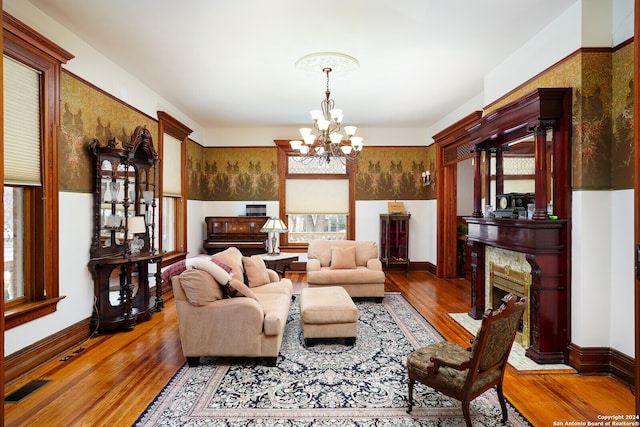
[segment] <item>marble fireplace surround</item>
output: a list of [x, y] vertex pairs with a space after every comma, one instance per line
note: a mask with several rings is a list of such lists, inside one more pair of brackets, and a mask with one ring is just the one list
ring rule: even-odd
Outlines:
[[[525, 254], [513, 251], [496, 248], [492, 247], [488, 247], [486, 251], [485, 286], [485, 307], [495, 309], [499, 307], [501, 298], [509, 292], [520, 298], [525, 297], [530, 301], [531, 267], [525, 258]], [[530, 338], [529, 318], [530, 314], [529, 305], [523, 314], [522, 327], [518, 332], [515, 340], [525, 349], [529, 346]]]

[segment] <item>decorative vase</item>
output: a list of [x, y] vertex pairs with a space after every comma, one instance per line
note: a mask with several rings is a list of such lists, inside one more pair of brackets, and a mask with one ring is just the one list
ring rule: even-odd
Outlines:
[[118, 200], [119, 193], [120, 187], [120, 183], [114, 181], [109, 184], [110, 194], [111, 192], [111, 198], [112, 202], [114, 202]]

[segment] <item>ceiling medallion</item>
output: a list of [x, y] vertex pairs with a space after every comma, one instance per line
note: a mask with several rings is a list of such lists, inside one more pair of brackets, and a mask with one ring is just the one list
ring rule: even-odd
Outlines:
[[313, 73], [317, 73], [324, 70], [326, 68], [330, 68], [335, 74], [352, 72], [358, 69], [360, 65], [358, 61], [353, 57], [345, 54], [334, 52], [318, 52], [304, 56], [296, 61], [295, 68], [302, 71]]

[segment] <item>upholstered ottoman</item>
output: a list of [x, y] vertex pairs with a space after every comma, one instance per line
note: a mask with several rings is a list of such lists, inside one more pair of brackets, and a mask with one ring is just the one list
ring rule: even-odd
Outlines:
[[344, 288], [337, 286], [329, 286], [320, 288], [303, 288], [300, 295], [300, 315], [305, 346], [313, 345], [316, 339], [333, 338], [344, 338], [347, 345], [354, 345], [357, 333], [358, 309]]

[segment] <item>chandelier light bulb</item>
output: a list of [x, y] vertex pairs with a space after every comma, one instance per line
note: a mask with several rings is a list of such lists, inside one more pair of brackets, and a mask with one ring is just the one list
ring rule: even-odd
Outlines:
[[325, 119], [321, 110], [312, 110], [311, 109], [310, 114], [313, 120], [317, 122], [318, 120]]
[[311, 134], [312, 130], [311, 128], [301, 128], [299, 129], [300, 135], [301, 135], [303, 139], [307, 136]]
[[299, 149], [301, 154], [305, 155], [308, 154], [309, 150], [309, 146], [307, 145], [301, 145], [301, 147]]
[[316, 136], [312, 134], [308, 134], [303, 138], [305, 143], [308, 145], [313, 145], [315, 141]]
[[357, 129], [357, 127], [355, 126], [345, 126], [344, 129], [346, 133], [349, 138], [353, 136], [355, 133]]
[[335, 132], [333, 133], [331, 133], [330, 136], [331, 143], [335, 144], [339, 144], [342, 140], [343, 135], [339, 133]]
[[353, 149], [351, 145], [343, 145], [340, 147], [342, 152], [346, 155], [349, 155]]
[[291, 140], [290, 143], [291, 148], [294, 150], [299, 150], [301, 147], [303, 143], [302, 141], [298, 140]]
[[327, 131], [330, 125], [330, 121], [329, 121], [325, 119], [321, 119], [317, 121], [318, 130], [319, 129], [322, 131]]
[[329, 111], [332, 119], [335, 123], [339, 124], [342, 122], [343, 116], [343, 111], [340, 109], [333, 109]]

